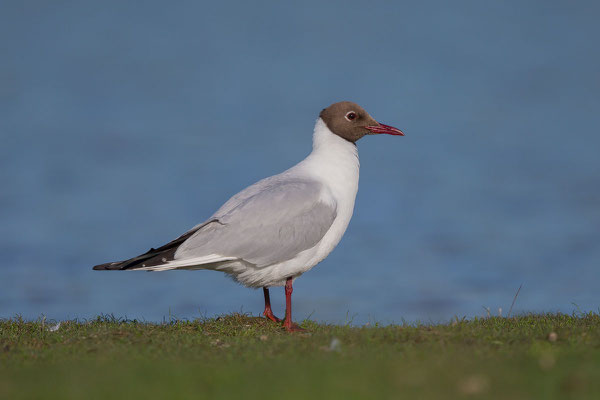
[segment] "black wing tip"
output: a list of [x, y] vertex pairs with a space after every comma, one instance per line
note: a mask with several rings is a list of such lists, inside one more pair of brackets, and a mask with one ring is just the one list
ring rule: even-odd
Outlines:
[[123, 270], [138, 269], [142, 267], [149, 266], [160, 265], [164, 263], [163, 258], [170, 260], [172, 260], [175, 252], [180, 245], [206, 224], [213, 221], [212, 220], [187, 232], [176, 239], [158, 248], [152, 248], [142, 255], [123, 261], [111, 262], [94, 266], [92, 270]]
[[114, 263], [108, 263], [97, 265], [93, 267], [93, 270], [119, 270], [121, 269], [120, 266], [121, 263], [116, 263], [112, 262]]

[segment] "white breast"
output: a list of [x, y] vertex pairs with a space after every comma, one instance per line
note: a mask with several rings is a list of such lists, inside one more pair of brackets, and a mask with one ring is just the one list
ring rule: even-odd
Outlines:
[[[356, 145], [332, 133], [320, 118], [316, 123], [313, 144], [313, 152], [304, 161], [303, 167], [312, 175], [316, 177], [330, 190], [330, 194], [337, 205], [337, 217], [328, 232], [317, 246], [311, 265], [307, 269], [311, 268], [326, 257], [338, 244], [346, 230], [352, 216], [359, 182], [359, 159]], [[326, 192], [324, 196], [330, 195]]]
[[355, 200], [358, 189], [359, 173], [359, 160], [356, 145], [332, 133], [320, 118], [315, 127], [313, 141], [313, 150], [308, 157], [287, 172], [318, 180], [323, 183], [322, 201], [326, 203], [335, 203], [337, 215], [332, 225], [321, 241], [315, 246], [300, 253], [293, 259], [265, 269], [265, 286], [276, 286], [283, 285], [287, 277], [296, 277], [311, 269], [326, 257], [340, 241], [347, 228], [353, 213]]

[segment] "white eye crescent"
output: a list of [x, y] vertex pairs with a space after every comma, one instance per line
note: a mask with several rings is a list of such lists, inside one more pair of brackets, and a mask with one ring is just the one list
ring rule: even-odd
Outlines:
[[352, 121], [356, 119], [358, 116], [356, 112], [352, 111], [349, 111], [345, 116], [345, 117], [348, 121]]

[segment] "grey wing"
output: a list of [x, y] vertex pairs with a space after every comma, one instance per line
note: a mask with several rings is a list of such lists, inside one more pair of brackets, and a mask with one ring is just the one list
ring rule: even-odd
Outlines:
[[336, 217], [336, 205], [332, 202], [322, 201], [323, 186], [319, 182], [303, 180], [289, 180], [282, 182], [272, 182], [253, 195], [247, 198], [221, 215], [215, 215], [212, 221], [200, 229], [182, 244], [175, 254], [175, 260], [202, 257], [214, 254], [226, 257], [235, 257], [260, 267], [266, 266], [291, 259], [299, 253], [316, 245], [328, 231]]

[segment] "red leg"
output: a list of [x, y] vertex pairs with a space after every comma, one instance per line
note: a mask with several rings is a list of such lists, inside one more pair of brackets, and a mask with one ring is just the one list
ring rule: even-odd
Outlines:
[[281, 320], [274, 315], [271, 308], [270, 300], [269, 289], [265, 287], [263, 287], [264, 296], [265, 302], [265, 308], [263, 314], [266, 317], [274, 322], [280, 322]]
[[291, 307], [292, 307], [291, 302], [291, 298], [293, 290], [292, 283], [292, 277], [287, 278], [285, 287], [286, 303], [286, 312], [285, 319], [283, 324], [285, 329], [289, 332], [303, 332], [307, 330], [301, 328], [296, 324], [292, 322]]

